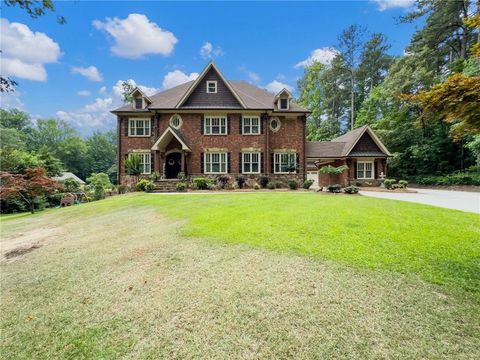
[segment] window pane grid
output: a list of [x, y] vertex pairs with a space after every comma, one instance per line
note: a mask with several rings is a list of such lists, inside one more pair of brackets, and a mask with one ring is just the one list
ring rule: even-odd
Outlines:
[[227, 173], [227, 153], [204, 153], [204, 172], [208, 174], [209, 173]]
[[150, 136], [150, 128], [151, 126], [150, 119], [129, 119], [129, 133], [128, 131], [129, 136]]
[[243, 117], [243, 134], [258, 134], [260, 133], [260, 129], [259, 125], [260, 121], [259, 117]]
[[296, 170], [296, 154], [294, 153], [275, 153], [274, 156], [274, 172], [277, 173], [286, 173], [295, 172]]
[[373, 163], [374, 162], [357, 162], [357, 178], [360, 179], [372, 179], [374, 178], [373, 167], [374, 169]]
[[205, 120], [205, 134], [216, 134], [225, 135], [227, 132], [227, 118], [225, 117], [206, 117]]
[[256, 153], [242, 153], [242, 172], [245, 173], [259, 173], [260, 171], [260, 153], [254, 152]]

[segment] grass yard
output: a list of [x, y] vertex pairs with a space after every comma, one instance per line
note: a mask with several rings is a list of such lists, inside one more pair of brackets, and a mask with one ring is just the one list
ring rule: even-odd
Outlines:
[[46, 358], [247, 358], [450, 358], [467, 359], [480, 358], [480, 215], [408, 203], [354, 196], [339, 196], [308, 193], [249, 193], [221, 195], [174, 195], [131, 194], [71, 208], [49, 210], [33, 215], [1, 216], [1, 251], [19, 256], [1, 260], [0, 355], [1, 359]]

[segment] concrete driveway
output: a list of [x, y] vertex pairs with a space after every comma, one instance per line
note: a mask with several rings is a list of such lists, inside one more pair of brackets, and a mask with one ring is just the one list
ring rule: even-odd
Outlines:
[[417, 191], [417, 193], [390, 193], [384, 192], [362, 191], [360, 193], [366, 196], [404, 201], [419, 203], [469, 212], [480, 214], [480, 193], [476, 192], [453, 191], [445, 190], [419, 189], [411, 189]]

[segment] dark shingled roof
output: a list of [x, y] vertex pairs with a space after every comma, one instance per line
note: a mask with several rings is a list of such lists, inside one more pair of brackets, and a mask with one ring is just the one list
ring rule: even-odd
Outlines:
[[[263, 89], [259, 88], [244, 81], [227, 81], [244, 103], [247, 109], [253, 110], [254, 109], [279, 111], [274, 101], [275, 99], [275, 95]], [[193, 83], [192, 81], [186, 83], [150, 96], [152, 103], [147, 107], [149, 108], [140, 110], [143, 111], [150, 109], [174, 109], [177, 104]], [[290, 110], [281, 112], [310, 112], [292, 101], [290, 104]], [[135, 111], [130, 103], [112, 111], [114, 112], [119, 112], [126, 111], [130, 112]], [[181, 108], [187, 109], [190, 107], [182, 107]], [[217, 106], [211, 108], [219, 108]]]
[[[370, 128], [366, 125], [348, 132], [345, 134], [329, 141], [309, 142], [306, 143], [306, 156], [312, 158], [340, 158], [348, 156], [365, 157], [384, 157], [391, 156], [386, 149], [386, 153], [382, 152], [351, 152], [353, 147], [364, 134], [368, 131], [373, 134]], [[382, 143], [380, 149], [385, 148]]]

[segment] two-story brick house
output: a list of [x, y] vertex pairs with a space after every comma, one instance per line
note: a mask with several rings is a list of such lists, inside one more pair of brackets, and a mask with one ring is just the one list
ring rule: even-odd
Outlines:
[[390, 153], [369, 127], [365, 126], [349, 132], [339, 138], [324, 142], [306, 142], [306, 118], [309, 112], [294, 102], [290, 93], [285, 88], [276, 95], [243, 81], [227, 81], [214, 64], [210, 62], [197, 79], [149, 97], [137, 88], [131, 94], [132, 102], [113, 111], [117, 116], [118, 146], [118, 183], [126, 183], [125, 159], [134, 154], [140, 155], [142, 173], [147, 176], [156, 171], [165, 179], [176, 179], [179, 173], [183, 172], [189, 176], [216, 176], [225, 174], [233, 179], [239, 175], [257, 180], [261, 176], [267, 176], [272, 180], [286, 180], [294, 177], [301, 181], [308, 176], [321, 186], [332, 180], [317, 174], [318, 167], [329, 164], [336, 166], [344, 164], [349, 165], [349, 170], [334, 180], [344, 185], [354, 182], [373, 183], [386, 174], [386, 160]]
[[240, 174], [254, 178], [264, 174], [272, 178], [289, 178], [296, 177], [302, 180], [305, 176], [305, 135], [307, 110], [301, 107], [294, 102], [290, 93], [285, 89], [276, 95], [242, 81], [227, 81], [214, 64], [210, 63], [195, 80], [148, 97], [138, 87], [132, 93], [133, 102], [113, 111], [118, 120], [118, 164], [119, 182], [123, 183], [126, 175], [124, 161], [131, 154], [140, 154], [142, 161], [142, 173], [149, 174], [156, 170], [165, 178], [177, 178], [178, 172], [184, 172], [191, 176], [198, 176], [227, 174], [233, 177]]

